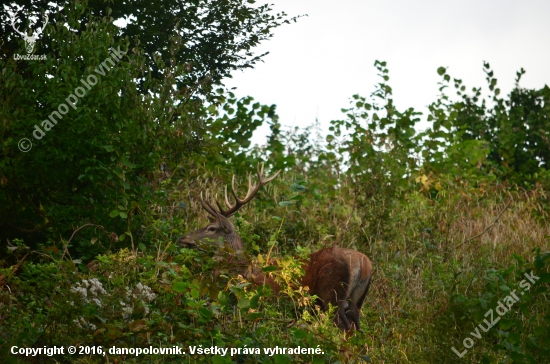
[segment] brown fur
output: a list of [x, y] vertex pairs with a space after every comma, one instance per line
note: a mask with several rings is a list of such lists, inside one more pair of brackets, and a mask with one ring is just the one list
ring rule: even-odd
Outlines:
[[354, 328], [360, 331], [359, 313], [369, 288], [372, 274], [372, 265], [368, 257], [359, 252], [345, 248], [333, 247], [311, 254], [310, 259], [304, 266], [305, 275], [302, 280], [302, 285], [309, 286], [311, 295], [317, 295], [322, 309], [327, 311], [329, 304], [338, 307], [334, 320], [337, 326], [342, 330], [349, 331]]

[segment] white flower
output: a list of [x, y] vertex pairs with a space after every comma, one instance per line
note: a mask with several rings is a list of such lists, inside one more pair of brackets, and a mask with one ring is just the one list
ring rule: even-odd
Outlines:
[[131, 316], [133, 312], [133, 308], [130, 306], [124, 306], [126, 307], [122, 307], [122, 313], [124, 318], [126, 319]]
[[101, 282], [96, 278], [91, 278], [90, 281], [91, 286], [89, 289], [90, 293], [97, 297], [98, 293], [105, 294], [107, 294], [106, 290], [103, 287]]
[[87, 297], [87, 292], [86, 288], [81, 286], [78, 282], [76, 286], [72, 286], [70, 290], [74, 293], [78, 293], [85, 302], [88, 302]]
[[148, 307], [145, 303], [146, 302], [141, 301], [142, 304], [144, 309], [144, 315], [147, 316], [149, 312], [150, 311]]
[[97, 306], [102, 307], [103, 307], [103, 306], [100, 300], [96, 298], [93, 298], [92, 300]]

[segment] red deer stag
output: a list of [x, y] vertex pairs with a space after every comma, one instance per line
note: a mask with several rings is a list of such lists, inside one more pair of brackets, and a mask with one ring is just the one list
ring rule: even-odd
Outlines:
[[[366, 296], [371, 282], [372, 270], [372, 265], [367, 256], [354, 250], [336, 247], [321, 250], [310, 255], [309, 261], [304, 262], [303, 267], [305, 274], [301, 280], [302, 286], [308, 286], [312, 295], [317, 295], [322, 310], [328, 310], [328, 303], [338, 307], [334, 322], [341, 330], [350, 331], [354, 328], [360, 331], [359, 312]], [[246, 204], [251, 201], [259, 190], [265, 185], [277, 177], [280, 171], [268, 178], [263, 178], [263, 167], [258, 166], [258, 184], [253, 187], [249, 175], [249, 187], [245, 198], [241, 199], [236, 194], [234, 176], [232, 182], [232, 193], [236, 203], [231, 206], [225, 192], [225, 203], [229, 209], [223, 210], [220, 204], [216, 201], [217, 209], [212, 205], [208, 193], [205, 200], [201, 195], [201, 203], [204, 210], [209, 213], [210, 223], [205, 227], [197, 230], [179, 239], [180, 245], [190, 248], [197, 248], [197, 243], [206, 241], [218, 243], [226, 242], [237, 252], [243, 250], [242, 242], [233, 225], [228, 218], [233, 215]], [[279, 291], [279, 286], [271, 279], [264, 277], [258, 277], [253, 280], [257, 283], [265, 282], [270, 285], [275, 291]], [[255, 274], [263, 274], [256, 270]]]

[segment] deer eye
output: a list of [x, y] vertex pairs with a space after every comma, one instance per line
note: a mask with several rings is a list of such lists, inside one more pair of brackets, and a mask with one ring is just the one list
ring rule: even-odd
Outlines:
[[217, 229], [213, 226], [212, 226], [208, 228], [208, 231], [213, 232], [217, 231], [215, 230]]

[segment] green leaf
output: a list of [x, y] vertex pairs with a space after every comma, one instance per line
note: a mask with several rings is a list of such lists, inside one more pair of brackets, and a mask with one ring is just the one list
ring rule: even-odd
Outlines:
[[296, 202], [294, 201], [281, 201], [280, 203], [279, 201], [279, 206], [285, 207], [288, 206], [292, 205]]
[[237, 305], [240, 309], [248, 309], [250, 306], [250, 300], [246, 298], [241, 298], [243, 299], [240, 299]]
[[257, 308], [259, 304], [259, 300], [261, 296], [261, 294], [255, 294], [257, 295], [253, 296], [250, 302], [250, 307], [254, 309], [255, 308]]
[[199, 312], [202, 317], [207, 320], [211, 320], [211, 319], [213, 315], [212, 311], [211, 311], [204, 307], [200, 307], [202, 308], [199, 308]]
[[509, 338], [507, 338], [510, 343], [513, 344], [519, 343], [521, 340], [519, 333], [513, 332], [509, 332], [508, 337]]
[[442, 76], [443, 75], [446, 73], [446, 68], [442, 67], [439, 67], [437, 70], [438, 75]]
[[302, 192], [306, 190], [306, 187], [297, 183], [293, 183], [291, 186], [291, 191], [296, 192]]
[[547, 328], [543, 326], [537, 326], [533, 331], [535, 335], [535, 336], [539, 337], [545, 335], [547, 331]]
[[128, 216], [126, 212], [123, 211], [122, 210], [119, 214], [120, 217], [126, 219]]
[[510, 319], [501, 319], [499, 323], [499, 325], [502, 330], [507, 330], [511, 328], [514, 323], [514, 320]]
[[114, 218], [115, 217], [119, 215], [120, 213], [120, 211], [116, 210], [112, 210], [109, 215], [109, 216]]
[[123, 156], [121, 159], [122, 164], [123, 164], [129, 168], [135, 168], [136, 166], [136, 165], [132, 163], [128, 160], [126, 156]]
[[295, 328], [294, 327], [291, 331], [294, 337], [298, 339], [302, 339], [307, 337], [307, 332], [303, 330]]
[[263, 313], [259, 312], [253, 312], [248, 314], [248, 318], [251, 320], [261, 319], [263, 317]]
[[181, 281], [176, 281], [178, 282], [174, 282], [172, 286], [173, 291], [180, 293], [185, 292], [187, 289], [187, 285], [186, 283]]

